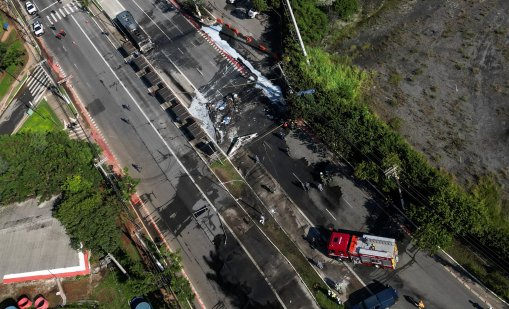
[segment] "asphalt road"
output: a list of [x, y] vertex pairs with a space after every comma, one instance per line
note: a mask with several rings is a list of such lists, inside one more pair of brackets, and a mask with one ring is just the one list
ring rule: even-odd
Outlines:
[[[419, 250], [409, 243], [409, 238], [402, 231], [385, 213], [382, 205], [363, 184], [352, 178], [353, 172], [348, 166], [341, 165], [336, 168], [335, 186], [328, 186], [322, 193], [314, 187], [308, 192], [302, 190], [299, 181], [319, 184], [319, 171], [323, 170], [326, 160], [318, 148], [304, 135], [293, 132], [283, 140], [274, 134], [270, 134], [249, 145], [249, 149], [259, 157], [262, 163], [271, 173], [296, 204], [317, 228], [326, 228], [332, 225], [336, 228], [364, 232], [374, 235], [395, 238], [398, 244], [399, 258], [397, 269], [393, 271], [351, 264], [354, 270], [368, 286], [379, 283], [388, 284], [398, 290], [400, 296], [420, 297], [425, 300], [426, 308], [472, 308], [471, 301], [482, 304], [480, 300], [461, 284], [430, 256]], [[412, 308], [412, 305], [403, 298], [394, 308]], [[287, 146], [290, 150], [290, 157], [284, 150]]]
[[16, 98], [15, 98], [1, 116], [0, 121], [0, 134], [12, 134], [18, 124], [22, 119], [26, 113], [28, 109], [25, 105], [29, 102]]
[[[98, 126], [121, 164], [129, 167], [133, 176], [141, 179], [139, 192], [146, 192], [147, 208], [139, 210], [149, 220], [157, 221], [163, 235], [173, 247], [181, 250], [186, 271], [206, 307], [220, 306], [233, 307], [280, 307], [279, 302], [261, 275], [231, 234], [227, 233], [227, 245], [217, 246], [211, 241], [213, 237], [224, 233], [216, 218], [210, 219], [208, 225], [195, 219], [193, 212], [209, 204], [168, 150], [168, 143], [187, 165], [197, 166], [196, 159], [182, 135], [169, 120], [168, 115], [159, 107], [159, 103], [148, 95], [145, 87], [88, 15], [83, 12], [72, 13], [55, 22], [56, 30], [64, 29], [67, 35], [60, 40], [55, 38], [46, 17], [52, 10], [59, 11], [58, 3], [40, 14], [46, 26], [45, 44], [58, 58], [59, 65], [71, 79], [74, 88], [79, 94], [83, 103]], [[35, 1], [40, 9], [52, 4], [48, 1]], [[131, 167], [132, 163], [141, 166], [140, 173]], [[121, 108], [128, 101], [131, 106], [131, 111]], [[129, 119], [129, 123], [123, 122], [121, 118]], [[163, 143], [158, 134], [166, 138]], [[223, 198], [221, 194], [216, 194], [216, 198]], [[214, 212], [208, 217], [215, 217]]]
[[[216, 247], [210, 240], [221, 233], [215, 219], [204, 226], [203, 221], [194, 219], [193, 212], [207, 206], [207, 202], [168, 151], [168, 146], [154, 135], [152, 126], [167, 140], [171, 140], [171, 146], [187, 167], [199, 163], [187, 144], [154, 99], [147, 96], [143, 83], [137, 78], [93, 22], [82, 13], [75, 13], [58, 21], [58, 29], [63, 27], [69, 35], [60, 41], [51, 36], [49, 26], [44, 39], [51, 50], [59, 56], [60, 65], [72, 79], [73, 84], [119, 160], [125, 165], [136, 164], [142, 167], [141, 173], [132, 172], [133, 176], [141, 178], [140, 191], [144, 192], [149, 208], [141, 211], [152, 212], [147, 217], [158, 222], [173, 245], [177, 245], [184, 254], [184, 264], [208, 307], [224, 303], [228, 306], [271, 304], [277, 304], [275, 297], [240, 247], [230, 240], [226, 246]], [[163, 13], [150, 3], [121, 0], [122, 4], [131, 11], [157, 43], [157, 48], [151, 57], [158, 66], [173, 76], [176, 71], [186, 76], [183, 82], [206, 93], [208, 98], [222, 97], [221, 86], [210, 93], [207, 88], [213, 80], [221, 85], [241, 81], [242, 77], [211, 47], [207, 45], [182, 16], [174, 12]], [[262, 161], [309, 218], [318, 225], [334, 224], [339, 227], [386, 236], [397, 229], [389, 228], [384, 232], [376, 228], [387, 225], [374, 201], [348, 178], [349, 172], [342, 173], [344, 197], [340, 202], [336, 192], [304, 194], [295, 184], [294, 171], [302, 179], [313, 179], [313, 169], [303, 160], [290, 159], [278, 149], [282, 142], [270, 134], [265, 140], [274, 149], [269, 151], [260, 143], [251, 145], [251, 149], [261, 157]], [[375, 280], [391, 284], [404, 295], [421, 296], [428, 301], [429, 308], [467, 308], [472, 305], [467, 301], [475, 298], [435, 262], [418, 251], [413, 258], [405, 252], [412, 250], [404, 244], [400, 246], [401, 258], [398, 271], [392, 273], [365, 267], [354, 268], [366, 282]], [[133, 108], [129, 112], [120, 106], [134, 99], [146, 115]], [[99, 52], [128, 90], [124, 89], [112, 72], [98, 57]], [[244, 286], [238, 291], [232, 291], [232, 286], [238, 286], [240, 281]], [[49, 4], [36, 1], [40, 8]], [[223, 197], [217, 191], [214, 201]], [[123, 122], [120, 118], [130, 119], [129, 123]], [[400, 302], [399, 306], [405, 307], [406, 302]]]
[[[332, 224], [339, 228], [366, 232], [376, 235], [396, 238], [399, 244], [400, 258], [398, 270], [392, 272], [356, 265], [354, 269], [367, 284], [377, 281], [397, 288], [402, 295], [423, 297], [431, 308], [463, 308], [472, 306], [469, 300], [482, 303], [466, 289], [437, 262], [424, 253], [414, 248], [399, 227], [391, 222], [378, 203], [363, 187], [352, 178], [352, 172], [348, 167], [343, 166], [338, 180], [342, 189], [345, 194], [340, 198], [338, 187], [330, 188], [321, 194], [316, 190], [306, 193], [298, 187], [296, 177], [304, 181], [317, 182], [316, 170], [300, 157], [299, 151], [309, 151], [308, 146], [294, 147], [296, 158], [289, 158], [282, 150], [286, 145], [277, 137], [270, 134], [263, 140], [251, 145], [250, 149], [260, 157], [265, 165], [306, 215], [318, 226], [325, 227]], [[207, 47], [197, 48], [196, 42], [201, 42], [201, 38], [194, 35], [182, 16], [174, 12], [164, 13], [156, 6], [149, 3], [141, 4], [132, 0], [121, 0], [122, 4], [130, 10], [144, 28], [161, 48], [163, 55], [156, 53], [154, 60], [162, 67], [166, 66], [165, 59], [168, 54], [165, 50], [170, 50], [172, 62], [188, 77], [190, 83], [199, 89], [214, 89], [216, 84], [222, 85], [227, 84], [229, 80], [240, 80], [238, 73], [231, 71], [224, 80], [199, 74], [200, 71], [219, 71], [224, 70], [220, 65], [210, 67], [212, 53], [206, 51]], [[400, 307], [410, 306], [405, 302], [399, 302]]]
[[[359, 266], [353, 267], [367, 284], [376, 281], [389, 284], [399, 290], [402, 295], [418, 296], [428, 300], [428, 305], [433, 308], [462, 308], [472, 305], [467, 301], [477, 299], [448, 273], [443, 270], [442, 266], [426, 255], [412, 247], [397, 226], [389, 224], [390, 220], [384, 215], [376, 201], [367, 195], [351, 178], [352, 171], [345, 169], [342, 175], [342, 187], [346, 194], [340, 200], [337, 190], [330, 188], [326, 193], [319, 193], [316, 189], [308, 195], [295, 185], [296, 179], [293, 174], [305, 181], [309, 181], [315, 177], [314, 170], [303, 160], [289, 160], [285, 153], [276, 149], [283, 146], [275, 135], [268, 135], [266, 139], [273, 149], [269, 150], [261, 143], [253, 144], [250, 150], [267, 159], [264, 163], [295, 201], [300, 201], [299, 205], [306, 215], [319, 226], [333, 224], [337, 227], [358, 231], [364, 231], [377, 235], [398, 238], [401, 255], [398, 270], [392, 272]], [[129, 9], [158, 46], [152, 58], [158, 67], [181, 71], [188, 79], [182, 83], [190, 83], [195, 90], [202, 91], [209, 101], [220, 99], [225, 93], [217, 92], [218, 88], [229, 83], [240, 84], [243, 78], [234, 70], [226, 71], [227, 61], [218, 59], [211, 46], [204, 44], [202, 37], [197, 34], [183, 17], [174, 11], [164, 12], [152, 3], [129, 0], [121, 0], [122, 5]], [[398, 306], [405, 307], [408, 303], [400, 302]]]

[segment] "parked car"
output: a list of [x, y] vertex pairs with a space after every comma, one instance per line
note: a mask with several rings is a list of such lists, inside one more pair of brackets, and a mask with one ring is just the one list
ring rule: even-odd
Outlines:
[[49, 303], [43, 296], [39, 295], [34, 300], [34, 307], [37, 309], [48, 309], [49, 307]]
[[351, 309], [382, 309], [389, 308], [397, 302], [399, 297], [397, 291], [391, 287], [387, 287], [387, 288], [365, 299], [359, 303], [351, 307]]
[[38, 36], [42, 36], [40, 35], [44, 34], [44, 31], [42, 23], [39, 22], [41, 21], [36, 20], [33, 24], [33, 30], [35, 35]]
[[26, 9], [28, 13], [28, 14], [33, 15], [37, 13], [37, 9], [33, 3], [29, 1], [28, 0], [25, 4]]

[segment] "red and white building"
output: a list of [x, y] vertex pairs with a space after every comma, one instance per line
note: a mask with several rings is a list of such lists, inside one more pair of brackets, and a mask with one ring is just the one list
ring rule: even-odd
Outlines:
[[341, 232], [332, 231], [332, 233], [327, 246], [329, 257], [349, 260], [356, 264], [361, 264], [369, 266], [373, 266], [386, 268], [395, 269], [398, 261], [398, 251], [395, 239], [368, 235], [363, 235], [362, 237]]

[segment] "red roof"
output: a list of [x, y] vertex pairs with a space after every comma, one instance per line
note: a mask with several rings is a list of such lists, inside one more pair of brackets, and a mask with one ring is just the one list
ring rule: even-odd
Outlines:
[[337, 232], [332, 232], [331, 237], [330, 236], [328, 247], [329, 251], [340, 252], [347, 252], [348, 244], [351, 236], [349, 234]]

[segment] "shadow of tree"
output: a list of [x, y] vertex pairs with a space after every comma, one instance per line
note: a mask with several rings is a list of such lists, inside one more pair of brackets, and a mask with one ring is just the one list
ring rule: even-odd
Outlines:
[[[276, 300], [263, 302], [254, 298], [256, 293], [251, 285], [258, 282], [247, 282], [247, 277], [243, 278], [243, 274], [233, 271], [233, 267], [231, 267], [232, 260], [236, 259], [246, 254], [240, 250], [238, 244], [231, 241], [225, 246], [223, 242], [224, 238], [218, 237], [215, 241], [215, 251], [211, 251], [208, 257], [204, 256], [204, 260], [213, 272], [207, 273], [207, 278], [217, 283], [221, 290], [230, 300], [232, 306], [236, 308], [260, 308], [264, 309], [275, 308], [281, 308], [280, 304]], [[245, 265], [244, 275], [250, 266]], [[216, 305], [221, 308], [221, 303]], [[249, 279], [253, 278], [251, 273]], [[260, 275], [259, 279], [263, 280]], [[256, 271], [253, 266], [253, 270]], [[237, 248], [232, 248], [234, 246]]]

